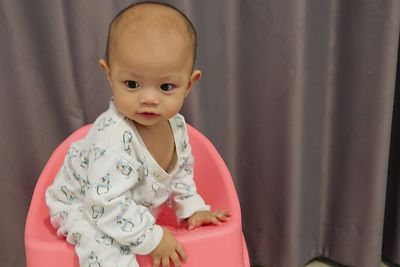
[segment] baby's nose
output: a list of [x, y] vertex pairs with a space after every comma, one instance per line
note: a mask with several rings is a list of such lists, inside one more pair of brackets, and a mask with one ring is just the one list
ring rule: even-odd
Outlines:
[[147, 105], [158, 105], [160, 101], [159, 99], [159, 95], [157, 91], [149, 88], [146, 88], [141, 92], [139, 102], [140, 100], [140, 104]]

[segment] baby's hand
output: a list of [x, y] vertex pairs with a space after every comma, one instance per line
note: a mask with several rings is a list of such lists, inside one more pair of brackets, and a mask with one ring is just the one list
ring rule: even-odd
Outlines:
[[171, 232], [167, 229], [163, 227], [163, 236], [161, 241], [157, 247], [150, 253], [153, 258], [153, 267], [159, 267], [161, 263], [162, 267], [169, 267], [171, 261], [173, 262], [175, 267], [180, 267], [181, 258], [184, 262], [187, 257], [184, 250], [182, 246], [175, 238]]
[[229, 212], [227, 212], [218, 210], [214, 212], [206, 211], [201, 211], [195, 212], [192, 216], [188, 218], [187, 223], [188, 221], [188, 230], [192, 230], [202, 225], [206, 224], [210, 224], [219, 225], [223, 222], [225, 222], [229, 220], [230, 216], [231, 216]]

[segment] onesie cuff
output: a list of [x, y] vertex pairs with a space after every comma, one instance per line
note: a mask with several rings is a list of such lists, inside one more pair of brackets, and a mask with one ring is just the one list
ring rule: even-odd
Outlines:
[[147, 255], [151, 253], [159, 244], [160, 243], [163, 236], [163, 230], [161, 226], [156, 224], [155, 224], [153, 228], [150, 233], [146, 236], [146, 240], [140, 246], [136, 247], [132, 247], [132, 252], [139, 255]]
[[184, 201], [180, 202], [176, 210], [176, 214], [177, 218], [181, 220], [186, 219], [193, 215], [195, 212], [200, 211], [210, 211], [211, 207], [210, 206], [205, 204], [204, 200], [198, 195], [195, 195], [191, 197], [184, 200]]

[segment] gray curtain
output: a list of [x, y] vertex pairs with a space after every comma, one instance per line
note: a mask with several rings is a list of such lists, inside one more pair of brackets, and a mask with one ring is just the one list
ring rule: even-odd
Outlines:
[[[396, 84], [400, 15], [400, 0], [246, 0], [194, 1], [176, 0], [171, 2], [184, 11], [193, 21], [198, 31], [198, 67], [203, 70], [204, 76], [187, 101], [182, 112], [190, 122], [212, 140], [226, 161], [234, 179], [241, 203], [244, 229], [252, 263], [272, 267], [299, 267], [315, 257], [325, 257], [347, 266], [378, 267], [382, 256], [400, 265], [400, 171], [399, 167], [400, 151], [399, 79]], [[96, 118], [107, 106], [111, 91], [97, 63], [104, 53], [108, 24], [116, 12], [134, 1], [78, 0], [65, 1], [55, 0], [18, 1], [0, 0], [0, 160], [2, 185], [0, 189], [1, 231], [0, 257], [1, 267], [25, 266], [23, 236], [24, 223], [34, 185], [46, 161], [56, 146], [73, 131]]]

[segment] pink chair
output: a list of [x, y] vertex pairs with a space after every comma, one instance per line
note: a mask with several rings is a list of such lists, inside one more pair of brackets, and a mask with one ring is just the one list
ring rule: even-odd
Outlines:
[[[192, 127], [188, 125], [188, 131], [193, 153], [196, 161], [195, 168], [195, 178], [198, 190], [207, 203], [216, 208], [231, 211], [231, 220], [220, 226], [204, 226], [188, 232], [182, 225], [178, 225], [174, 212], [165, 206], [158, 219], [158, 223], [171, 229], [177, 238], [183, 245], [189, 258], [182, 266], [201, 267], [250, 267], [246, 244], [242, 234], [240, 206], [230, 173], [221, 157], [208, 139]], [[25, 226], [25, 246], [27, 267], [64, 267], [79, 266], [78, 259], [74, 252], [74, 247], [68, 244], [63, 237], [58, 237], [50, 223], [48, 211], [44, 200], [45, 190], [50, 185], [61, 166], [71, 143], [84, 137], [92, 125], [88, 125], [79, 129], [66, 139], [54, 152], [47, 163], [38, 180], [32, 198]], [[137, 256], [140, 266], [151, 267], [152, 261], [150, 256]]]

